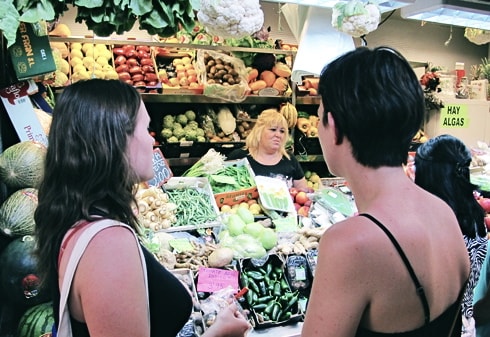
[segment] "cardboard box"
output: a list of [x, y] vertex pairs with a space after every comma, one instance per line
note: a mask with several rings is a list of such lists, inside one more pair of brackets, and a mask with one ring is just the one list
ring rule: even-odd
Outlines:
[[[203, 177], [171, 177], [163, 186], [164, 191], [168, 192], [173, 190], [188, 189], [194, 189], [201, 193], [209, 196], [210, 206], [216, 215], [216, 219], [205, 223], [197, 223], [194, 218], [188, 219], [188, 224], [181, 226], [173, 226], [164, 230], [167, 232], [193, 230], [197, 228], [205, 228], [221, 226], [220, 215], [220, 211], [215, 201], [210, 184], [207, 178]], [[195, 208], [195, 200], [189, 200], [182, 204], [177, 204], [177, 212], [176, 216], [179, 217], [179, 208], [187, 209]]]
[[[271, 273], [267, 274], [271, 283], [272, 281], [274, 284], [277, 277], [278, 282], [284, 281], [287, 285], [286, 289], [281, 287], [281, 295], [290, 294], [300, 295], [292, 290], [286, 277], [285, 262], [283, 258], [276, 254], [272, 254], [267, 256], [267, 261], [261, 261], [262, 265], [255, 263], [254, 259], [247, 258], [239, 260], [240, 286], [243, 287], [247, 285], [252, 294], [256, 292], [258, 297], [274, 296], [274, 290], [270, 290], [264, 276], [263, 282], [265, 287], [260, 288], [260, 281], [256, 280], [251, 277], [247, 277], [248, 281], [245, 281], [245, 276], [249, 276], [248, 272], [257, 273], [265, 276], [267, 269], [271, 268]], [[294, 302], [288, 307], [288, 301], [284, 299], [277, 300], [280, 304], [280, 309], [290, 313], [285, 316], [281, 315], [278, 318], [274, 319], [271, 314], [267, 314], [266, 310], [261, 305], [257, 306], [260, 302], [253, 302], [253, 296], [245, 294], [246, 300], [244, 304], [249, 311], [253, 320], [251, 323], [255, 329], [260, 329], [274, 327], [282, 325], [292, 324], [302, 320], [304, 316], [298, 301]], [[249, 302], [252, 297], [252, 303]], [[250, 283], [254, 282], [255, 286]]]
[[8, 48], [16, 74], [18, 80], [22, 80], [32, 78], [47, 73], [54, 72], [56, 68], [48, 37], [42, 27], [39, 23], [28, 23], [20, 22], [16, 37], [16, 41], [12, 46]]
[[[253, 199], [257, 199], [259, 196], [258, 191], [256, 186], [254, 186], [249, 188], [240, 190], [220, 193], [214, 194], [214, 198], [218, 207], [221, 208], [224, 204], [231, 206]], [[250, 175], [251, 175], [254, 179], [255, 175], [247, 159], [243, 158], [238, 160], [226, 161], [225, 165], [229, 166], [232, 165], [236, 165], [237, 167], [246, 166]]]

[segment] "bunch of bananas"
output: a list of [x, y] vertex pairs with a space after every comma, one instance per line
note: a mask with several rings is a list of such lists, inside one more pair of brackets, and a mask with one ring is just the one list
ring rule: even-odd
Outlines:
[[284, 116], [288, 123], [288, 128], [292, 128], [296, 125], [298, 117], [298, 113], [296, 108], [292, 103], [288, 102], [284, 104], [283, 104], [279, 112]]

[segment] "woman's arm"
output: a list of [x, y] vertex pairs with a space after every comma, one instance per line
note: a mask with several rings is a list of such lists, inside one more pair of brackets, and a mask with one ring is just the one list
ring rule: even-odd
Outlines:
[[303, 190], [308, 188], [307, 182], [305, 178], [304, 177], [298, 180], [293, 180], [293, 187]]

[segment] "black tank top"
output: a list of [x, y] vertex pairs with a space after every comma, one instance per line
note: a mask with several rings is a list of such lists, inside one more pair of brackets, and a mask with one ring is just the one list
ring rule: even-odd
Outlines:
[[384, 225], [371, 215], [362, 212], [359, 216], [363, 216], [374, 222], [378, 227], [382, 229], [394, 245], [403, 261], [414, 283], [417, 295], [419, 296], [424, 312], [425, 321], [423, 326], [411, 331], [396, 333], [384, 333], [372, 331], [359, 327], [356, 333], [356, 337], [377, 337], [387, 336], [410, 337], [448, 337], [452, 327], [454, 326], [452, 336], [461, 336], [461, 302], [466, 283], [463, 286], [457, 300], [438, 317], [431, 321], [430, 318], [430, 310], [424, 290], [417, 277], [408, 259], [399, 244], [389, 230]]
[[[191, 296], [183, 284], [174, 275], [161, 265], [159, 261], [148, 251], [142, 246], [147, 268], [147, 272], [149, 292], [150, 320], [151, 328], [151, 337], [176, 336], [190, 317], [193, 305]], [[89, 337], [88, 329], [86, 324], [71, 318], [73, 337]], [[118, 289], [116, 284], [114, 291], [120, 291], [122, 297], [128, 289]]]

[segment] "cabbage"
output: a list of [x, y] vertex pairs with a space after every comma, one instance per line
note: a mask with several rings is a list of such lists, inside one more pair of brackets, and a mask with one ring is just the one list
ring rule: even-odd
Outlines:
[[271, 228], [264, 228], [261, 233], [259, 237], [259, 240], [264, 248], [264, 249], [269, 250], [273, 248], [277, 245], [278, 239], [277, 233]]

